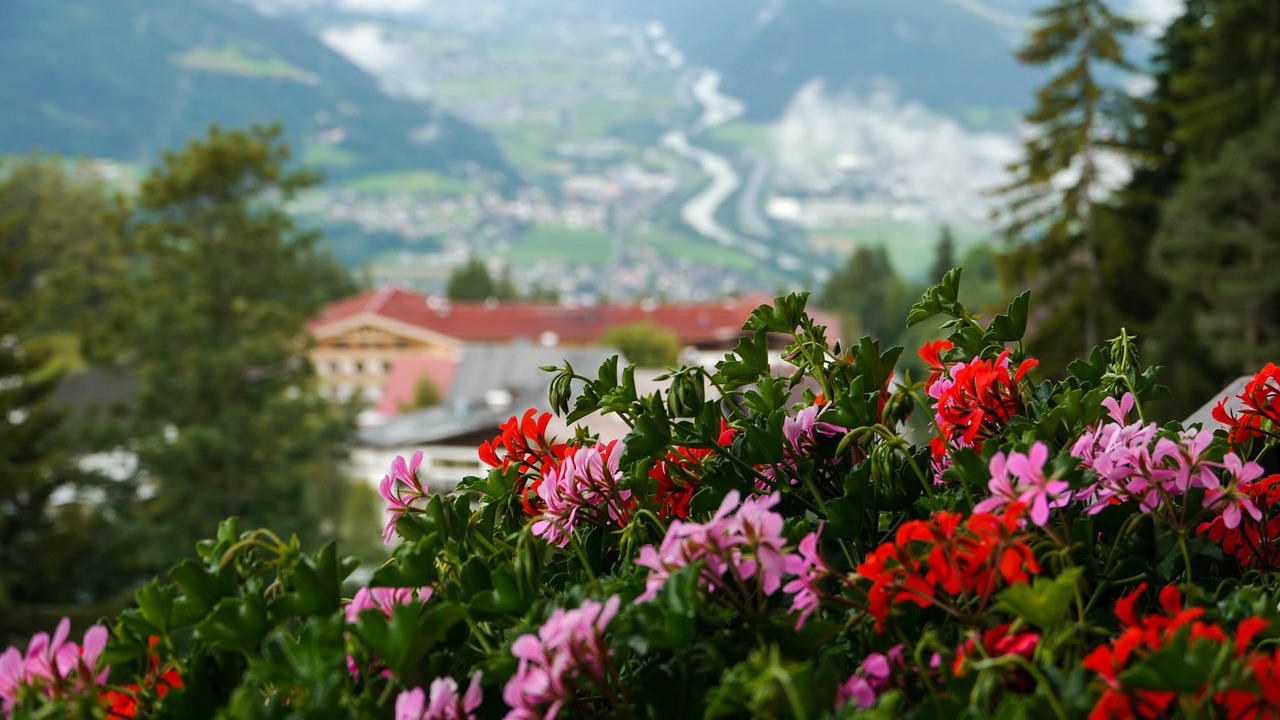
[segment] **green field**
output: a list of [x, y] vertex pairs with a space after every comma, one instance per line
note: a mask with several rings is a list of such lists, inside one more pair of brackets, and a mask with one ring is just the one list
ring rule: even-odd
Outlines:
[[528, 266], [540, 260], [558, 259], [567, 263], [603, 264], [609, 260], [613, 253], [612, 243], [608, 234], [604, 230], [571, 228], [555, 225], [535, 225], [526, 230], [506, 254], [506, 260], [515, 267]]
[[[939, 224], [924, 220], [903, 220], [886, 217], [879, 217], [844, 226], [808, 229], [807, 234], [810, 245], [820, 251], [830, 252], [842, 258], [853, 252], [859, 244], [884, 245], [887, 249], [895, 271], [907, 279], [922, 279], [934, 259], [940, 231]], [[968, 247], [990, 239], [989, 233], [979, 228], [971, 227], [952, 227], [958, 254], [962, 254]]]
[[174, 62], [184, 67], [201, 71], [239, 75], [249, 77], [264, 77], [313, 84], [319, 81], [317, 76], [277, 57], [260, 58], [249, 55], [237, 44], [229, 43], [216, 48], [203, 46], [193, 48], [184, 53], [170, 57]]
[[343, 186], [356, 192], [373, 195], [390, 195], [405, 194], [426, 197], [441, 197], [460, 196], [475, 192], [475, 188], [466, 182], [428, 171], [416, 170], [379, 173], [367, 175], [344, 182]]
[[302, 157], [305, 164], [318, 167], [343, 168], [351, 166], [358, 162], [358, 158], [353, 154], [334, 146], [311, 141], [306, 141], [303, 147]]
[[748, 273], [759, 269], [757, 262], [748, 256], [705, 240], [695, 239], [685, 235], [657, 230], [640, 230], [632, 233], [630, 237], [631, 242], [637, 245], [646, 245], [654, 248], [660, 255], [672, 259], [682, 259], [694, 262]]
[[743, 148], [771, 154], [775, 149], [774, 129], [773, 125], [737, 120], [712, 129], [707, 135], [712, 141], [738, 146]]

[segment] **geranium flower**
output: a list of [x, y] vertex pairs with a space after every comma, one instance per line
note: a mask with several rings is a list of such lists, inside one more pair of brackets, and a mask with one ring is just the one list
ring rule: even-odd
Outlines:
[[428, 693], [419, 688], [415, 688], [401, 692], [397, 697], [395, 709], [395, 720], [475, 720], [474, 710], [478, 709], [483, 699], [480, 683], [482, 672], [477, 670], [472, 676], [470, 684], [465, 694], [459, 696], [457, 682], [451, 677], [439, 677], [432, 681]]
[[563, 457], [558, 465], [548, 469], [536, 491], [542, 507], [541, 518], [534, 522], [531, 528], [533, 534], [561, 547], [566, 545], [581, 522], [603, 527], [621, 527], [629, 520], [632, 506], [631, 490], [621, 488], [622, 475], [618, 466], [618, 458], [623, 452], [622, 446], [615, 441], [608, 444], [573, 449]]
[[786, 556], [785, 572], [797, 576], [782, 588], [783, 592], [793, 596], [791, 611], [800, 613], [796, 625], [797, 629], [801, 628], [806, 620], [819, 608], [822, 594], [818, 584], [822, 579], [830, 575], [831, 571], [818, 553], [817, 545], [822, 528], [820, 524], [819, 529], [805, 536], [797, 546], [797, 553]]
[[566, 610], [558, 607], [536, 633], [522, 635], [512, 643], [511, 652], [519, 661], [516, 672], [504, 686], [503, 699], [511, 709], [505, 716], [506, 720], [528, 720], [534, 718], [552, 718], [580, 693], [599, 689], [606, 680], [603, 661], [612, 653], [604, 644], [603, 636], [606, 627], [618, 610], [619, 598], [615, 594], [603, 604], [585, 599], [578, 609]]

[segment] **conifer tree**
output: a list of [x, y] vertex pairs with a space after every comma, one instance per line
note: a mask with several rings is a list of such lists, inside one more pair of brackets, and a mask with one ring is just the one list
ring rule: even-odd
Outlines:
[[1275, 268], [1280, 266], [1280, 143], [1280, 105], [1276, 105], [1262, 125], [1226, 144], [1216, 160], [1192, 172], [1168, 204], [1156, 247], [1161, 267], [1175, 286], [1195, 295], [1198, 301], [1192, 315], [1194, 331], [1217, 360], [1238, 373], [1249, 373], [1280, 356], [1280, 281], [1275, 280]]
[[939, 282], [945, 273], [956, 266], [956, 251], [953, 233], [949, 225], [943, 224], [940, 229], [938, 242], [935, 252], [935, 259], [928, 278], [930, 282]]
[[[1037, 14], [1041, 22], [1017, 56], [1022, 62], [1051, 68], [1055, 73], [1036, 93], [1036, 107], [1024, 117], [1034, 133], [1024, 142], [1023, 159], [1009, 167], [1014, 179], [998, 191], [1008, 199], [1002, 215], [1004, 233], [1010, 245], [1005, 263], [1011, 280], [1032, 285], [1048, 315], [1040, 317], [1034, 338], [1052, 337], [1054, 346], [1062, 347], [1064, 338], [1075, 335], [1086, 352], [1100, 340], [1103, 309], [1101, 268], [1104, 245], [1098, 225], [1098, 209], [1108, 194], [1106, 171], [1108, 159], [1126, 150], [1120, 134], [1132, 110], [1126, 94], [1103, 84], [1101, 78], [1108, 73], [1132, 69], [1122, 54], [1122, 41], [1136, 30], [1134, 23], [1112, 12], [1102, 0], [1056, 0]], [[1051, 348], [1037, 348], [1041, 354]]]
[[900, 317], [903, 313], [906, 296], [904, 284], [893, 268], [886, 249], [881, 244], [872, 247], [860, 246], [851, 254], [845, 267], [833, 273], [817, 302], [818, 305], [841, 316], [844, 325], [842, 337], [854, 339], [867, 334], [886, 343], [892, 343], [901, 332]]
[[[49, 621], [41, 609], [98, 599], [82, 583], [89, 563], [98, 560], [86, 545], [100, 524], [93, 508], [80, 501], [81, 491], [91, 486], [93, 479], [72, 461], [60, 414], [52, 407], [51, 398], [62, 376], [50, 366], [50, 354], [24, 342], [29, 334], [31, 312], [7, 294], [15, 294], [28, 263], [18, 253], [0, 254], [0, 352], [0, 645], [5, 643]], [[0, 246], [15, 231], [16, 221], [12, 215], [0, 219]], [[65, 497], [55, 504], [55, 493], [61, 492]]]
[[1176, 24], [1177, 41], [1189, 56], [1189, 62], [1171, 76], [1171, 110], [1176, 122], [1173, 134], [1194, 166], [1211, 162], [1226, 143], [1258, 125], [1274, 103], [1280, 98], [1280, 4], [1273, 0], [1188, 0], [1182, 21]]
[[158, 533], [138, 549], [156, 554], [140, 559], [160, 566], [189, 552], [196, 539], [209, 535], [223, 516], [239, 515], [245, 528], [268, 527], [278, 533], [326, 531], [325, 521], [339, 513], [344, 484], [337, 459], [348, 423], [318, 398], [305, 354], [303, 325], [324, 298], [314, 287], [315, 235], [297, 230], [280, 205], [316, 181], [310, 173], [287, 169], [288, 149], [279, 141], [279, 128], [225, 131], [215, 128], [180, 151], [168, 153], [141, 186], [134, 211], [126, 224], [132, 247], [129, 297], [122, 288], [120, 310], [129, 315], [138, 382], [135, 429], [144, 482], [156, 491], [148, 510]]

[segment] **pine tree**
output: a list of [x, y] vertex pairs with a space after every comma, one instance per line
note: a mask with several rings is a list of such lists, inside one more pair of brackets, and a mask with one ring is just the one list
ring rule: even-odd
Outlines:
[[193, 541], [209, 535], [224, 516], [241, 515], [243, 527], [267, 526], [278, 533], [326, 531], [322, 522], [338, 514], [344, 482], [336, 459], [348, 424], [315, 395], [311, 370], [306, 362], [302, 328], [322, 299], [313, 286], [316, 234], [298, 231], [280, 205], [316, 181], [310, 173], [285, 169], [289, 156], [277, 127], [225, 132], [214, 127], [203, 138], [167, 155], [141, 186], [134, 210], [126, 224], [132, 243], [130, 296], [121, 295], [119, 309], [130, 317], [130, 344], [137, 358], [136, 436], [144, 481], [156, 491], [148, 510], [158, 529], [140, 560], [160, 565], [190, 552]]
[[1280, 4], [1273, 0], [1188, 0], [1183, 20], [1175, 25], [1180, 37], [1176, 40], [1186, 48], [1190, 61], [1171, 76], [1171, 110], [1176, 122], [1174, 134], [1193, 166], [1211, 162], [1224, 145], [1257, 125], [1280, 96]]
[[928, 279], [932, 282], [939, 282], [945, 273], [956, 266], [956, 251], [953, 233], [949, 225], [943, 224], [940, 229], [938, 242], [935, 252], [935, 259]]
[[[18, 253], [0, 254], [0, 646], [52, 621], [46, 608], [59, 607], [68, 614], [80, 615], [69, 605], [102, 599], [85, 580], [92, 562], [103, 560], [92, 552], [89, 540], [102, 528], [101, 517], [92, 505], [81, 501], [81, 491], [92, 487], [94, 479], [75, 467], [61, 417], [50, 402], [62, 376], [51, 368], [49, 353], [26, 344], [31, 314], [11, 296], [23, 282], [25, 268], [32, 266]], [[19, 222], [12, 216], [0, 219], [0, 246], [8, 240]], [[87, 608], [84, 614], [97, 615], [103, 608]], [[61, 492], [65, 497], [55, 504], [55, 492]], [[109, 586], [107, 592], [120, 588], [121, 583]]]
[[843, 322], [842, 337], [853, 339], [866, 334], [887, 343], [895, 341], [901, 332], [901, 316], [905, 314], [905, 289], [902, 281], [893, 268], [886, 249], [881, 244], [871, 247], [860, 246], [851, 254], [845, 267], [833, 273], [817, 302], [819, 306], [840, 315]]
[[1275, 268], [1280, 265], [1280, 143], [1280, 105], [1276, 105], [1262, 125], [1226, 144], [1216, 160], [1194, 171], [1170, 200], [1156, 246], [1161, 267], [1175, 286], [1195, 295], [1199, 302], [1192, 316], [1194, 330], [1216, 360], [1241, 373], [1250, 373], [1280, 356], [1280, 282], [1275, 279]]
[[1131, 114], [1131, 104], [1124, 92], [1101, 85], [1100, 74], [1132, 69], [1122, 54], [1122, 41], [1136, 30], [1134, 23], [1112, 12], [1102, 0], [1057, 0], [1037, 14], [1041, 22], [1017, 57], [1024, 63], [1051, 67], [1057, 72], [1037, 93], [1037, 105], [1025, 118], [1035, 134], [1024, 142], [1024, 158], [1009, 168], [1015, 179], [999, 191], [1008, 198], [1007, 208], [1001, 213], [1008, 242], [1007, 267], [1013, 282], [1032, 283], [1049, 315], [1041, 318], [1034, 338], [1052, 338], [1055, 346], [1074, 333], [1085, 353], [1100, 340], [1103, 309], [1101, 268], [1104, 247], [1098, 224], [1098, 208], [1109, 193], [1104, 172], [1108, 157], [1126, 150], [1119, 133]]

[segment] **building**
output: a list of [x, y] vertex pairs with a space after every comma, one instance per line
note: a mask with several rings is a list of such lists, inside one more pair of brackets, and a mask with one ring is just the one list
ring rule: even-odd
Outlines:
[[[596, 368], [617, 351], [605, 348], [550, 348], [519, 341], [502, 345], [474, 344], [467, 347], [459, 361], [453, 380], [440, 405], [400, 414], [384, 423], [360, 428], [354, 439], [351, 461], [353, 474], [375, 485], [386, 474], [395, 455], [409, 457], [419, 449], [425, 453], [419, 472], [427, 487], [434, 493], [449, 493], [463, 476], [483, 476], [488, 470], [481, 466], [477, 452], [480, 443], [491, 440], [510, 417], [534, 408], [541, 412], [549, 410], [548, 391], [552, 375], [539, 369], [539, 365], [560, 365], [566, 362], [593, 375]], [[592, 428], [613, 440], [625, 434], [625, 428], [612, 417], [602, 428]], [[563, 438], [573, 433], [558, 418], [549, 431]]]
[[[474, 344], [502, 344], [520, 341], [543, 347], [583, 347], [597, 344], [609, 328], [647, 321], [674, 332], [679, 342], [692, 351], [711, 352], [716, 359], [735, 345], [752, 310], [769, 299], [761, 294], [717, 303], [601, 305], [571, 307], [552, 304], [483, 302], [457, 303], [388, 286], [329, 304], [306, 328], [315, 341], [310, 356], [326, 396], [341, 402], [358, 396], [374, 406], [382, 399], [397, 361], [406, 358], [459, 362], [466, 348]], [[839, 324], [821, 312], [813, 315], [833, 329]], [[400, 372], [398, 383], [412, 382], [412, 373]]]

